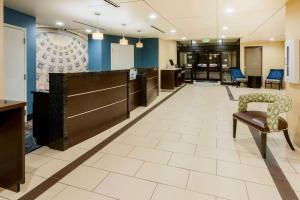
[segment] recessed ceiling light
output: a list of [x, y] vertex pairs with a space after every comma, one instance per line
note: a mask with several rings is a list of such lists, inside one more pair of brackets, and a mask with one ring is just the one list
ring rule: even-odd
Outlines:
[[234, 9], [232, 8], [228, 8], [224, 11], [226, 11], [226, 13], [233, 13], [234, 11]]
[[85, 32], [87, 33], [91, 33], [93, 31], [90, 29], [86, 29]]
[[225, 35], [221, 35], [222, 40], [223, 39], [227, 37]]
[[152, 19], [156, 19], [158, 17], [154, 14], [152, 14], [148, 16], [150, 17], [148, 18]]
[[229, 29], [228, 26], [223, 26], [222, 29], [224, 30], [228, 30]]
[[176, 31], [177, 30], [173, 29], [169, 32], [174, 33], [176, 33]]
[[270, 41], [274, 41], [275, 39], [274, 38], [270, 38]]
[[56, 24], [58, 26], [64, 26], [64, 23], [60, 21], [57, 21]]
[[183, 40], [184, 40], [188, 39], [185, 37], [180, 38]]

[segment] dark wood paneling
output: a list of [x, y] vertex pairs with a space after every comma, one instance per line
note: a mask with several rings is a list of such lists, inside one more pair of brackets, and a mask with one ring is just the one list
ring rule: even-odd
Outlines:
[[38, 145], [48, 145], [50, 140], [49, 135], [50, 135], [49, 130], [49, 93], [43, 92], [33, 92], [33, 135]]
[[134, 80], [130, 80], [129, 91], [130, 107], [130, 111], [132, 111], [138, 107], [140, 106], [144, 106], [145, 102], [144, 93], [143, 83], [142, 78], [143, 80], [144, 76], [138, 75], [136, 79]]
[[138, 69], [138, 73], [143, 75], [145, 77], [142, 79], [143, 95], [144, 101], [144, 105], [142, 106], [147, 106], [154, 101], [159, 94], [158, 77], [159, 77], [158, 68], [145, 68], [141, 69], [142, 68]]
[[[69, 97], [67, 98], [68, 104], [68, 108], [67, 106], [68, 111], [67, 114], [66, 118], [67, 117], [75, 115], [95, 109], [96, 109], [121, 100], [127, 99], [127, 85], [121, 87], [92, 93], [77, 96]], [[84, 102], [89, 102], [88, 104]]]
[[101, 76], [99, 76], [99, 73], [92, 73], [94, 72], [87, 73], [82, 73], [70, 74], [65, 76], [68, 82], [67, 93], [69, 95], [71, 95], [93, 91], [122, 85], [126, 83], [127, 79], [122, 73], [117, 73], [114, 71], [110, 72], [101, 72]]
[[24, 119], [25, 121], [24, 109], [25, 103], [15, 102], [7, 102], [1, 100], [0, 103], [0, 166], [0, 187], [6, 188], [17, 192], [20, 188], [19, 185], [25, 182], [25, 155], [24, 132]]
[[62, 74], [50, 74], [50, 131], [51, 135], [50, 140], [50, 147], [60, 150], [64, 150], [102, 132], [103, 131], [124, 120], [129, 117], [129, 71], [121, 71], [90, 73]]
[[164, 89], [171, 89], [171, 90], [175, 88], [175, 71], [173, 70], [161, 70], [161, 88]]
[[93, 136], [98, 134], [103, 131], [113, 126], [126, 119], [127, 119], [127, 98], [126, 100], [111, 106], [105, 107], [99, 110], [94, 111], [90, 113], [85, 114], [72, 118], [67, 119], [66, 123], [68, 127], [68, 146], [72, 146]]

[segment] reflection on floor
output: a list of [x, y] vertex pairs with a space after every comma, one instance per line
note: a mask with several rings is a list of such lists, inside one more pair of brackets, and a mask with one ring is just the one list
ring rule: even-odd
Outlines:
[[[237, 102], [229, 100], [226, 89], [224, 86], [206, 87], [188, 85], [128, 130], [122, 135], [44, 193], [39, 199], [64, 200], [62, 199], [135, 200], [219, 200], [225, 199], [240, 200], [272, 200], [281, 199], [269, 172], [247, 127], [238, 123], [237, 140], [232, 140], [232, 114], [237, 108]], [[4, 190], [0, 190], [0, 199], [16, 199], [26, 193], [72, 161], [89, 150], [128, 122], [127, 121], [64, 152], [57, 151], [44, 147], [26, 155], [26, 184], [22, 186], [22, 192], [17, 194]], [[300, 195], [300, 151], [292, 152], [289, 148], [282, 134], [273, 134], [268, 136], [268, 145], [295, 191]], [[244, 93], [263, 91], [231, 87], [234, 98]], [[265, 109], [265, 105], [252, 104], [249, 109]], [[144, 108], [139, 108], [131, 114], [133, 118], [142, 113]], [[276, 90], [266, 90], [270, 92], [279, 92]], [[164, 97], [168, 93], [163, 93], [160, 98]]]

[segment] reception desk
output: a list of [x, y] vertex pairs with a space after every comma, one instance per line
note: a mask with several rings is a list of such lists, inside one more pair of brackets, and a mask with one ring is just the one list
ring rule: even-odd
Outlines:
[[33, 118], [33, 134], [36, 139], [38, 144], [43, 145], [47, 145], [54, 149], [61, 150], [65, 150], [79, 143], [104, 131], [128, 118], [130, 114], [129, 101], [129, 70], [123, 70], [121, 71], [99, 72], [71, 73], [53, 73], [49, 75], [50, 84], [49, 92], [33, 92], [34, 96], [34, 100], [33, 107], [34, 111]]
[[58, 150], [65, 150], [77, 144], [106, 130], [128, 118], [131, 111], [140, 106], [146, 106], [153, 102], [158, 95], [158, 69], [139, 69], [135, 80], [129, 80], [129, 70], [120, 71], [100, 72], [72, 73], [63, 74], [59, 73], [54, 73], [50, 74], [50, 86], [49, 91], [37, 91], [33, 92], [34, 101], [33, 102], [33, 135], [36, 139], [39, 145], [46, 145]]
[[20, 191], [20, 184], [25, 183], [25, 148], [24, 135], [25, 137], [24, 128], [25, 114], [24, 108], [26, 104], [22, 102], [6, 101], [0, 100], [0, 187], [6, 188], [16, 192]]
[[162, 69], [161, 72], [161, 88], [164, 89], [172, 90], [176, 87], [179, 87], [183, 82], [182, 69], [180, 68], [171, 68], [169, 69]]
[[143, 85], [145, 77], [145, 74], [140, 75], [138, 74], [135, 79], [131, 80], [130, 81], [129, 85], [129, 89], [130, 111], [132, 111], [138, 107], [141, 106], [145, 106], [146, 103], [145, 96], [144, 86]]
[[130, 101], [130, 111], [131, 111], [140, 106], [147, 106], [155, 100], [159, 94], [158, 72], [158, 68], [149, 68], [151, 69], [144, 68], [140, 68], [137, 70], [138, 74], [134, 80], [130, 80], [129, 95]]
[[144, 78], [142, 83], [145, 97], [145, 102], [144, 106], [148, 106], [150, 104], [156, 99], [159, 94], [159, 73], [158, 68], [140, 68], [139, 70], [138, 68], [138, 73], [144, 75]]

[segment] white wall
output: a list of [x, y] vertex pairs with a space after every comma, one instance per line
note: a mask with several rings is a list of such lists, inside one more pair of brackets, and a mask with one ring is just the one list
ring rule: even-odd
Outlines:
[[3, 56], [4, 49], [3, 42], [4, 44], [3, 37], [4, 33], [3, 32], [4, 28], [3, 27], [3, 0], [0, 0], [0, 99], [3, 98], [4, 79], [3, 75], [4, 73], [4, 54]]
[[162, 68], [167, 68], [165, 67], [169, 65], [169, 59], [173, 59], [174, 63], [177, 63], [177, 46], [176, 41], [171, 40], [167, 40], [159, 39], [159, 67]]
[[[283, 69], [284, 67], [284, 57], [285, 45], [283, 41], [279, 42], [242, 42], [240, 46], [240, 60], [241, 68], [244, 72], [247, 66], [245, 66], [244, 59], [244, 51], [245, 47], [257, 46], [261, 46], [263, 48], [262, 73], [263, 71], [262, 77], [263, 75], [263, 83], [268, 75], [271, 68]], [[263, 86], [264, 88], [264, 83]]]
[[177, 61], [177, 46], [176, 41], [171, 40], [167, 40], [159, 39], [159, 88], [161, 88], [160, 85], [161, 87], [160, 73], [160, 69], [164, 69], [171, 64], [169, 64], [169, 59], [172, 59], [176, 65]]

